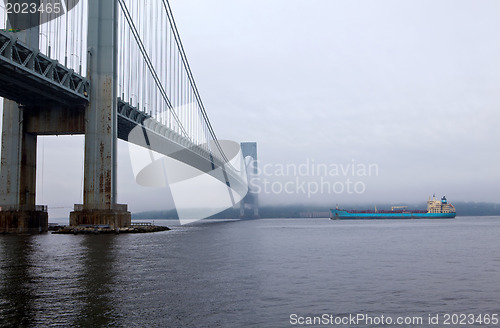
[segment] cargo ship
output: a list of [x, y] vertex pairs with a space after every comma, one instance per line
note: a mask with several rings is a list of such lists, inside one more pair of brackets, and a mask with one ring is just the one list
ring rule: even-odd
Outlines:
[[444, 196], [439, 200], [434, 196], [427, 201], [427, 210], [408, 210], [406, 206], [395, 206], [391, 207], [391, 210], [381, 210], [377, 211], [376, 206], [374, 210], [343, 210], [338, 208], [338, 206], [334, 209], [330, 209], [330, 219], [333, 220], [360, 219], [450, 219], [455, 218], [456, 214], [455, 207], [447, 201], [446, 197]]

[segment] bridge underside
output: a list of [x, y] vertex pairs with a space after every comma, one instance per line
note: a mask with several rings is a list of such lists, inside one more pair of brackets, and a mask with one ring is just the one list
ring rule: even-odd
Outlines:
[[[2, 152], [2, 163], [0, 185], [0, 233], [35, 233], [47, 231], [48, 227], [48, 221], [47, 206], [35, 205], [36, 175], [36, 161], [37, 135], [63, 135], [86, 134], [86, 106], [78, 106], [49, 105], [41, 106], [20, 106], [13, 101], [5, 100], [4, 107], [3, 122], [10, 122], [3, 125]], [[113, 204], [107, 208], [97, 207], [89, 202], [87, 206], [75, 205], [75, 210], [70, 215], [70, 225], [90, 224], [95, 225], [109, 225], [113, 227], [121, 227], [130, 225], [131, 216], [126, 205]], [[91, 166], [90, 159], [86, 158], [85, 169], [86, 179]], [[100, 175], [105, 176], [109, 169], [104, 169]], [[100, 186], [92, 186], [93, 190]]]

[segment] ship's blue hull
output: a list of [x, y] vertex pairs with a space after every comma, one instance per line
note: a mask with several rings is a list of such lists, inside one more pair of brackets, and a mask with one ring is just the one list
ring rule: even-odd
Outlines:
[[423, 213], [415, 212], [417, 213], [407, 212], [385, 213], [354, 213], [343, 210], [331, 209], [331, 215], [330, 217], [332, 220], [337, 219], [343, 220], [354, 219], [450, 219], [455, 218], [456, 214], [455, 212], [451, 213]]

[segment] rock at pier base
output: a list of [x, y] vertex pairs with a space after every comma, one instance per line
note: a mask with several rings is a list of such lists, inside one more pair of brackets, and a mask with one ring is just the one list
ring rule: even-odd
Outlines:
[[137, 226], [133, 225], [126, 227], [116, 228], [112, 228], [108, 225], [82, 225], [76, 226], [62, 227], [58, 230], [51, 232], [57, 234], [109, 234], [132, 233], [146, 233], [164, 231], [170, 230], [170, 228], [164, 226], [146, 225], [139, 225]]

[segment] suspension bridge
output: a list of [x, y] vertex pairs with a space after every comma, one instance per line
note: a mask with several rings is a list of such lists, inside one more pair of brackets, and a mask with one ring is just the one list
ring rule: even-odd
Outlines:
[[[103, 224], [116, 228], [130, 225], [131, 215], [126, 204], [117, 204], [117, 138], [142, 147], [149, 152], [151, 163], [155, 162], [153, 153], [160, 154], [219, 180], [226, 187], [225, 195], [232, 206], [242, 200], [241, 209], [249, 202], [256, 214], [256, 195], [248, 195], [248, 183], [244, 170], [236, 166], [213, 130], [194, 79], [175, 23], [170, 5], [167, 0], [136, 1], [132, 0], [33, 0], [29, 1], [9, 0], [0, 9], [0, 86], [0, 96], [4, 97], [0, 178], [0, 232], [38, 232], [47, 230], [48, 218], [46, 205], [36, 205], [36, 161], [37, 135], [85, 134], [83, 199], [70, 214], [70, 225]], [[256, 149], [246, 145], [247, 152], [256, 160]], [[28, 10], [22, 12], [25, 2]]]

